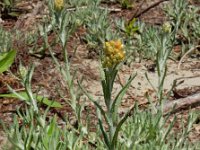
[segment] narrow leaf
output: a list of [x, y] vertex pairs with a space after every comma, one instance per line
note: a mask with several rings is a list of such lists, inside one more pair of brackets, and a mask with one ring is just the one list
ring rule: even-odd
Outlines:
[[112, 142], [111, 146], [112, 145], [115, 145], [117, 141], [119, 130], [120, 132], [121, 127], [123, 124], [127, 119], [130, 113], [134, 107], [134, 104], [128, 111], [127, 113], [126, 111], [126, 113], [123, 117], [118, 124], [116, 128], [116, 130], [113, 137]]
[[4, 72], [4, 71], [8, 70], [9, 66], [10, 67], [14, 60], [16, 55], [16, 51], [14, 50], [9, 51], [6, 55], [2, 56], [3, 59], [0, 60], [0, 73]]
[[[34, 99], [35, 99], [39, 102], [43, 102], [42, 103], [47, 105], [48, 106], [52, 107], [61, 108], [62, 106], [59, 102], [53, 101], [48, 99], [44, 97], [39, 95], [37, 97], [36, 94], [33, 95]], [[11, 93], [7, 94], [0, 94], [0, 97], [9, 98], [20, 98], [15, 94]], [[22, 98], [23, 96], [23, 100], [28, 101], [29, 101], [29, 98], [26, 92], [20, 92], [16, 94], [20, 95]]]
[[109, 123], [109, 120], [105, 112], [101, 106], [96, 102], [98, 101], [95, 101], [93, 97], [86, 91], [85, 90], [81, 85], [79, 81], [78, 80], [78, 84], [80, 88], [83, 92], [88, 98], [89, 100], [93, 102], [100, 111], [101, 113], [104, 117], [107, 123]]
[[98, 119], [100, 127], [100, 129], [103, 135], [104, 139], [105, 142], [108, 147], [109, 148], [110, 148], [110, 144], [108, 138], [108, 137], [103, 127], [103, 124], [101, 120], [99, 119]]
[[120, 91], [114, 100], [112, 104], [111, 110], [114, 111], [117, 106], [115, 105], [118, 105], [121, 101], [123, 97], [128, 89], [130, 87], [131, 83], [136, 76], [138, 74], [134, 74], [136, 75], [131, 76], [128, 81]]

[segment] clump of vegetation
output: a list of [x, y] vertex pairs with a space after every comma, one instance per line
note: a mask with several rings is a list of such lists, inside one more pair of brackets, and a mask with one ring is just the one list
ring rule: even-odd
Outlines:
[[[8, 94], [1, 94], [0, 97], [13, 97], [24, 101], [26, 105], [23, 112], [19, 107], [12, 124], [8, 126], [1, 122], [13, 149], [27, 150], [32, 149], [57, 149], [61, 150], [92, 149], [105, 149], [112, 150], [121, 149], [126, 150], [139, 149], [165, 150], [172, 149], [176, 150], [185, 149], [197, 149], [199, 145], [191, 144], [188, 140], [188, 136], [197, 117], [192, 111], [189, 115], [186, 126], [182, 125], [182, 130], [177, 134], [172, 130], [176, 120], [176, 115], [169, 124], [167, 122], [171, 114], [164, 114], [163, 110], [164, 102], [168, 99], [173, 88], [166, 92], [163, 87], [166, 81], [167, 67], [167, 61], [172, 54], [173, 48], [179, 41], [177, 37], [181, 32], [188, 38], [189, 44], [193, 43], [192, 39], [198, 36], [198, 30], [193, 34], [188, 37], [186, 31], [186, 21], [183, 16], [189, 8], [188, 4], [182, 0], [173, 0], [170, 4], [174, 6], [174, 10], [169, 10], [168, 14], [172, 18], [160, 27], [155, 27], [147, 25], [135, 19], [131, 20], [128, 25], [124, 20], [119, 20], [110, 22], [108, 16], [108, 10], [100, 8], [100, 0], [79, 0], [77, 6], [71, 1], [66, 2], [62, 0], [50, 0], [48, 3], [49, 13], [44, 22], [39, 27], [38, 36], [43, 40], [42, 51], [48, 51], [57, 70], [62, 77], [68, 93], [69, 97], [65, 97], [59, 92], [60, 96], [71, 108], [71, 113], [66, 112], [66, 117], [62, 117], [62, 125], [58, 121], [58, 116], [47, 117], [52, 107], [59, 109], [63, 106], [60, 103], [49, 99], [33, 92], [31, 82], [35, 67], [34, 64], [27, 68], [20, 64], [19, 68], [20, 80], [25, 90], [22, 92], [17, 92], [8, 85], [8, 87], [12, 93]], [[112, 92], [118, 74], [122, 66], [127, 60], [135, 61], [131, 58], [137, 55], [140, 59], [147, 58], [152, 59], [156, 64], [157, 82], [157, 86], [153, 86], [146, 73], [146, 77], [156, 94], [156, 103], [152, 103], [152, 98], [147, 92], [146, 97], [151, 105], [144, 110], [140, 110], [137, 104], [133, 104], [123, 115], [119, 113], [121, 103], [126, 93], [138, 73], [133, 72], [125, 83], [117, 93]], [[99, 52], [99, 73], [101, 78], [99, 82], [101, 85], [103, 96], [103, 103], [93, 97], [84, 86], [83, 81], [83, 77], [78, 77], [77, 70], [73, 71], [67, 48], [69, 40], [79, 26], [85, 27], [86, 31], [84, 38], [88, 47], [92, 47]], [[0, 36], [4, 45], [3, 51], [12, 50], [0, 56], [0, 64], [4, 61], [7, 66], [2, 70], [2, 65], [0, 65], [0, 73], [7, 70], [14, 60], [16, 53], [9, 47], [10, 37], [1, 29], [0, 34], [7, 36]], [[89, 114], [86, 120], [83, 119], [85, 114], [84, 109], [86, 104], [80, 100], [84, 98], [93, 103], [96, 113], [96, 120], [91, 123]], [[63, 58], [62, 62], [55, 56], [53, 44], [49, 42], [48, 35], [54, 32], [56, 39], [56, 44], [59, 44]], [[195, 20], [189, 28], [197, 30], [199, 21], [195, 15], [190, 18]], [[99, 125], [95, 127], [95, 131], [91, 131], [90, 126], [96, 122]], [[69, 119], [72, 114], [76, 117], [74, 123]], [[46, 104], [46, 109], [42, 112], [41, 103]], [[122, 2], [128, 5], [128, 0]], [[192, 10], [192, 14], [196, 13]]]

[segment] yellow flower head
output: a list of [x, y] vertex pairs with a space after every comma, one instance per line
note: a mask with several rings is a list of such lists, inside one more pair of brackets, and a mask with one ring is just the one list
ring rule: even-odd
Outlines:
[[171, 32], [172, 28], [171, 24], [169, 23], [171, 22], [165, 22], [162, 27], [163, 31], [167, 33]]
[[112, 41], [105, 42], [104, 55], [105, 55], [103, 61], [103, 67], [108, 68], [110, 68], [119, 63], [123, 61], [125, 57], [125, 51], [123, 49], [123, 45], [121, 41], [119, 40], [110, 40]]
[[64, 6], [64, 1], [62, 0], [54, 0], [55, 10], [61, 10]]

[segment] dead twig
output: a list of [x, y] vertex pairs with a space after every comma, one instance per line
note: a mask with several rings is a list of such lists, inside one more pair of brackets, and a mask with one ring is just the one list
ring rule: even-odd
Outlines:
[[180, 77], [174, 80], [176, 80], [176, 81], [180, 80], [185, 79], [197, 78], [200, 77], [200, 75], [195, 75], [193, 76], [181, 77]]
[[[99, 7], [99, 9], [103, 10], [107, 10], [111, 12], [120, 12], [121, 10], [121, 8], [111, 8], [103, 7]], [[65, 10], [70, 11], [75, 11], [81, 9], [88, 9], [88, 7], [87, 6], [83, 6], [81, 7], [70, 7]]]
[[[158, 1], [154, 3], [148, 7], [136, 14], [135, 12], [134, 14], [129, 21], [129, 22], [135, 18], [137, 18], [141, 16], [143, 14], [147, 12], [151, 9], [166, 1], [170, 1], [168, 0], [162, 0]], [[141, 2], [141, 4], [142, 4], [142, 3]]]
[[200, 48], [200, 45], [196, 45], [198, 46], [193, 47], [184, 54], [180, 60], [178, 64], [178, 70], [179, 70], [184, 58], [190, 53], [194, 50], [198, 48]]
[[136, 17], [138, 13], [137, 13], [141, 8], [145, 1], [146, 0], [144, 0], [136, 7], [138, 8], [134, 11], [133, 15], [134, 14], [130, 20], [129, 19], [128, 25], [135, 17], [135, 15]]

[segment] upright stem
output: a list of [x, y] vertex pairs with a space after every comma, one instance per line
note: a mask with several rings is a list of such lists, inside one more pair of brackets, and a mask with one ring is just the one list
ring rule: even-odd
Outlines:
[[[112, 101], [112, 96], [111, 98], [113, 86], [113, 68], [111, 71], [110, 68], [107, 72], [107, 79], [106, 84], [107, 82], [108, 96], [107, 108], [107, 112], [109, 119], [109, 136], [110, 144], [111, 144], [115, 133], [115, 129], [116, 127], [114, 125], [115, 113], [114, 115], [111, 109]], [[110, 145], [110, 150], [114, 150], [115, 149], [115, 145]]]

